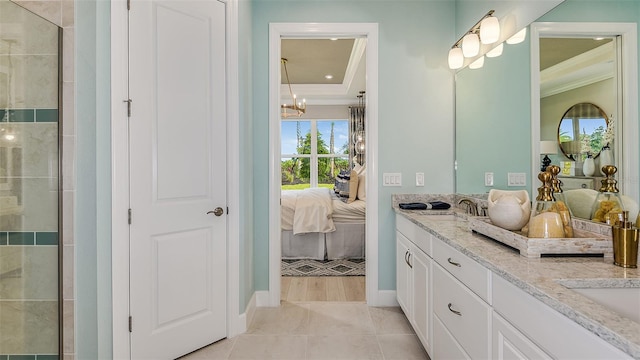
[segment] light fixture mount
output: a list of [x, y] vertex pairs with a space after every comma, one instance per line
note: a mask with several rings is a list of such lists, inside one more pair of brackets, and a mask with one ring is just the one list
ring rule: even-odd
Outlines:
[[499, 38], [500, 33], [499, 22], [493, 15], [496, 10], [490, 10], [476, 23], [461, 37], [454, 43], [451, 49], [462, 49], [462, 54], [457, 51], [449, 51], [449, 67], [452, 69], [457, 69], [462, 67], [460, 56], [464, 55], [464, 57], [474, 57], [479, 53], [480, 43], [485, 44], [490, 44], [496, 42]]
[[306, 101], [304, 98], [301, 102], [297, 102], [297, 96], [292, 92], [291, 84], [288, 73], [287, 66], [288, 58], [281, 58], [281, 63], [283, 64], [288, 87], [290, 95], [292, 100], [292, 104], [281, 104], [281, 117], [286, 118], [294, 116], [300, 117], [302, 115], [306, 112]]

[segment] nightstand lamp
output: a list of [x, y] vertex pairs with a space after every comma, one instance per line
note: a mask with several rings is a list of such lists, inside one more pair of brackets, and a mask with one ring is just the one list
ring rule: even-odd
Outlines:
[[557, 145], [556, 141], [540, 141], [540, 154], [544, 156], [541, 163], [541, 171], [546, 171], [546, 169], [551, 163], [551, 159], [547, 156], [550, 154], [557, 154], [558, 145]]

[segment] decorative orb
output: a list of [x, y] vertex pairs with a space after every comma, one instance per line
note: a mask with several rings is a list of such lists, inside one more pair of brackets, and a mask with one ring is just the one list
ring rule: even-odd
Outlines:
[[488, 198], [488, 215], [492, 223], [497, 226], [509, 230], [520, 230], [526, 225], [529, 220], [531, 209], [531, 205], [527, 190], [508, 191], [491, 189]]

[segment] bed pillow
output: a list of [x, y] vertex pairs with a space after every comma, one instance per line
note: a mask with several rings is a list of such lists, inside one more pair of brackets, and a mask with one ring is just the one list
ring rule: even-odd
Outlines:
[[358, 177], [358, 182], [357, 199], [365, 201], [366, 199], [366, 181], [365, 179], [366, 171], [362, 171]]
[[349, 197], [347, 201], [347, 203], [351, 203], [356, 200], [358, 189], [358, 173], [354, 170], [352, 170], [350, 175], [349, 188]]

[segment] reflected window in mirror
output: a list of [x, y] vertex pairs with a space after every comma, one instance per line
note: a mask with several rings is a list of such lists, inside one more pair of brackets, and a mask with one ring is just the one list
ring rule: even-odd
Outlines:
[[606, 136], [609, 123], [609, 119], [604, 111], [596, 105], [591, 103], [580, 103], [574, 105], [567, 110], [559, 121], [558, 130], [558, 140], [559, 146], [563, 154], [568, 158], [572, 160], [581, 161], [589, 154], [596, 158], [599, 154], [603, 147], [607, 145]]

